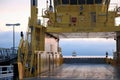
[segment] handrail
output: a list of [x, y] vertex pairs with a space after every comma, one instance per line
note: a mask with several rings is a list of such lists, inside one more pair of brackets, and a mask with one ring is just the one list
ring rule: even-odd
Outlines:
[[[13, 75], [13, 65], [9, 65], [5, 66], [0, 66], [0, 78], [12, 77]], [[6, 70], [3, 70], [3, 68], [6, 68]]]
[[7, 48], [0, 48], [0, 58], [1, 56], [0, 62], [3, 61], [15, 58], [17, 55], [17, 50], [15, 48], [14, 52], [15, 50], [15, 54], [11, 53], [13, 52], [13, 49]]

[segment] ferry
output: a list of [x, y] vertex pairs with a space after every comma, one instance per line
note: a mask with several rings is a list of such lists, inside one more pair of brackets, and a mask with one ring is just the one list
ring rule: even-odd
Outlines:
[[[119, 17], [120, 8], [118, 5], [114, 5], [113, 9], [109, 11], [110, 1], [112, 0], [52, 0], [46, 1], [46, 9], [42, 9], [42, 16], [46, 21], [44, 26], [38, 18], [38, 0], [32, 0], [30, 1], [31, 7], [31, 13], [29, 18], [27, 32], [25, 38], [22, 31], [21, 34], [21, 39], [18, 48], [17, 62], [15, 65], [16, 72], [14, 73], [19, 74], [14, 78], [22, 80], [24, 79], [27, 80], [41, 80], [39, 79], [46, 80], [69, 80], [88, 79], [86, 80], [93, 79], [93, 80], [100, 79], [120, 79], [116, 71], [120, 71], [119, 69], [110, 66], [113, 65], [120, 65], [120, 25], [115, 26], [115, 18]], [[110, 60], [106, 55], [105, 60], [107, 65], [96, 65], [98, 66], [92, 65], [87, 65], [85, 68], [85, 65], [67, 65], [63, 63], [64, 59], [62, 53], [62, 48], [60, 48], [59, 44], [59, 40], [64, 37], [65, 38], [83, 38], [83, 36], [87, 38], [89, 37], [93, 37], [106, 38], [104, 37], [111, 38], [115, 38], [117, 47], [114, 58]], [[99, 72], [103, 71], [103, 73]], [[110, 63], [111, 65], [108, 64]]]

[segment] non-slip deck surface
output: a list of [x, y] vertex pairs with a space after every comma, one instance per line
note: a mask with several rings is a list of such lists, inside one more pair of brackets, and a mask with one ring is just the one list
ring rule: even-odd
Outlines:
[[110, 66], [112, 65], [102, 64], [63, 64], [62, 66], [53, 71], [49, 72], [45, 74], [42, 74], [42, 76], [40, 79], [39, 77], [27, 79], [30, 80], [120, 80], [120, 72], [119, 72], [120, 70], [116, 67]]

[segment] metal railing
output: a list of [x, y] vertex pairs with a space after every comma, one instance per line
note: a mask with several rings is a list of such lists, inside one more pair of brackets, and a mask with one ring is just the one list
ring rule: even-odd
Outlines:
[[5, 66], [0, 66], [0, 79], [11, 78], [13, 77], [13, 65], [9, 65]]
[[17, 50], [16, 49], [14, 50], [15, 54], [11, 53], [13, 52], [13, 49], [7, 48], [0, 48], [0, 62], [1, 62], [15, 58], [17, 55]]

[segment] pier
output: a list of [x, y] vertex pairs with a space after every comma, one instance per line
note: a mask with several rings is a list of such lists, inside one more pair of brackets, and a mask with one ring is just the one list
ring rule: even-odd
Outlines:
[[17, 50], [15, 48], [14, 52], [15, 52], [13, 55], [12, 51], [13, 53], [13, 49], [9, 48], [0, 48], [0, 65], [6, 65], [11, 64], [17, 61]]

